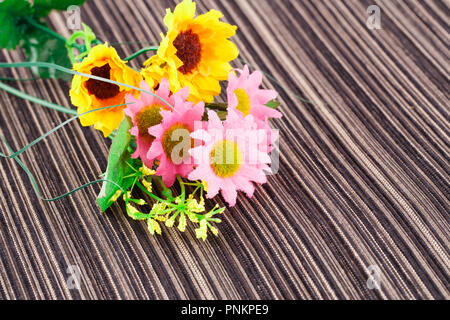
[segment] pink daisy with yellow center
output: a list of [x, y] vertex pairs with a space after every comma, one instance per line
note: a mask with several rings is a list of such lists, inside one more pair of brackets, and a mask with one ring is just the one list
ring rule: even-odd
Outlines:
[[236, 77], [233, 72], [230, 72], [228, 78], [227, 97], [229, 108], [241, 112], [243, 116], [252, 115], [260, 126], [260, 121], [265, 121], [269, 118], [281, 118], [282, 114], [278, 111], [265, 105], [270, 101], [276, 98], [277, 92], [273, 90], [264, 90], [259, 88], [262, 82], [262, 74], [260, 71], [256, 71], [251, 74], [250, 75], [248, 66], [246, 64], [243, 69], [244, 70], [236, 69], [234, 70], [240, 72], [240, 76]]
[[230, 109], [226, 119], [223, 123], [214, 111], [208, 111], [208, 121], [204, 128], [191, 133], [192, 138], [201, 140], [205, 143], [190, 150], [197, 166], [187, 177], [191, 180], [205, 180], [207, 187], [207, 198], [212, 198], [220, 192], [231, 207], [235, 205], [238, 190], [244, 191], [248, 197], [252, 197], [255, 189], [253, 182], [262, 184], [266, 182], [265, 170], [269, 171], [268, 165], [271, 161], [267, 152], [261, 151], [266, 143], [266, 131], [258, 128], [252, 115], [245, 117]]
[[258, 128], [266, 130], [267, 144], [262, 145], [263, 150], [269, 152], [273, 149], [271, 145], [278, 139], [278, 131], [271, 128], [268, 121], [269, 118], [281, 118], [282, 114], [278, 111], [265, 105], [277, 97], [277, 92], [273, 90], [265, 90], [260, 88], [262, 81], [263, 74], [259, 71], [254, 71], [251, 75], [246, 64], [243, 69], [234, 69], [240, 73], [239, 77], [235, 76], [233, 71], [229, 73], [227, 92], [227, 99], [229, 108], [237, 111], [245, 117], [249, 115], [253, 116]]
[[[158, 89], [153, 93], [162, 99], [160, 99], [148, 93], [142, 92], [137, 100], [132, 94], [127, 94], [125, 99], [126, 103], [130, 103], [124, 111], [125, 115], [129, 116], [132, 120], [133, 126], [130, 130], [131, 134], [136, 137], [137, 148], [131, 157], [136, 158], [140, 158], [147, 167], [151, 168], [153, 164], [153, 160], [147, 158], [147, 154], [154, 139], [154, 137], [148, 133], [148, 129], [151, 127], [161, 123], [162, 119], [161, 110], [168, 110], [171, 108], [161, 100], [163, 100], [173, 106], [175, 100], [175, 96], [180, 96], [181, 99], [186, 98], [187, 90], [181, 90], [176, 93], [177, 94], [171, 95], [169, 83], [166, 79], [162, 79]], [[145, 81], [140, 81], [140, 88], [149, 92], [154, 92]]]
[[185, 178], [193, 169], [193, 160], [188, 150], [194, 145], [193, 140], [189, 135], [196, 129], [195, 125], [201, 125], [201, 120], [204, 113], [204, 102], [200, 102], [195, 105], [191, 102], [186, 101], [189, 93], [188, 87], [181, 89], [182, 94], [174, 94], [174, 106], [173, 110], [161, 110], [162, 121], [161, 124], [151, 127], [148, 131], [149, 134], [155, 137], [155, 138], [147, 154], [147, 159], [152, 160], [156, 159], [160, 161], [155, 174], [161, 176], [165, 185], [169, 187], [173, 185], [177, 174]]

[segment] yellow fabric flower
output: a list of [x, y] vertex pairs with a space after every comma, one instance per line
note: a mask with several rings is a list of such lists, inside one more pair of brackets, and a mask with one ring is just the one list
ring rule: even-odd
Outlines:
[[212, 10], [195, 18], [196, 4], [190, 0], [185, 0], [177, 5], [173, 13], [168, 8], [164, 21], [168, 29], [167, 35], [162, 35], [162, 41], [156, 55], [146, 61], [142, 74], [151, 87], [156, 87], [163, 76], [168, 79], [173, 93], [188, 85], [190, 92], [188, 100], [196, 103], [200, 101], [212, 102], [215, 96], [219, 95], [221, 90], [219, 80], [226, 80], [232, 65], [228, 63], [238, 57], [238, 48], [228, 39], [235, 34], [237, 27], [218, 20], [223, 16], [221, 12]]
[[[85, 77], [76, 74], [73, 78], [70, 94], [72, 104], [77, 107], [78, 114], [95, 109], [125, 103], [125, 93], [131, 93], [139, 98], [139, 91], [125, 87], [96, 80]], [[107, 44], [102, 44], [92, 48], [87, 56], [81, 62], [74, 65], [73, 69], [79, 72], [93, 75], [109, 79], [137, 87], [142, 80], [142, 76], [137, 72], [126, 66], [126, 62], [121, 60], [115, 49]], [[83, 126], [87, 126], [94, 125], [95, 129], [102, 131], [105, 137], [109, 136], [115, 128], [117, 129], [124, 117], [123, 110], [124, 106], [89, 113], [80, 117], [80, 121]]]

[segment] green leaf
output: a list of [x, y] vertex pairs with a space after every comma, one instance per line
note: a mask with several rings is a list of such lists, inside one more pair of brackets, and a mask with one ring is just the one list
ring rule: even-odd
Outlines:
[[35, 14], [39, 17], [43, 17], [47, 16], [50, 12], [50, 11], [54, 9], [59, 10], [67, 10], [68, 7], [72, 5], [78, 5], [78, 6], [82, 5], [85, 1], [86, 0], [34, 0], [34, 6]]
[[[52, 37], [46, 33], [37, 29], [31, 30], [33, 31], [28, 32], [24, 40], [23, 46], [27, 57], [27, 61], [32, 62], [47, 62], [56, 64], [68, 68], [73, 67], [69, 58], [67, 49], [64, 43]], [[54, 69], [33, 67], [31, 70], [35, 76], [42, 78], [57, 78], [70, 81], [72, 77], [71, 75]]]
[[15, 49], [19, 44], [21, 40], [21, 31], [20, 18], [32, 14], [32, 10], [28, 1], [24, 0], [5, 0], [0, 3], [0, 19], [1, 23], [0, 34], [0, 47], [7, 49]]
[[[136, 159], [132, 159], [128, 148], [131, 140], [131, 136], [129, 130], [132, 126], [131, 120], [127, 117], [126, 117], [119, 126], [117, 134], [112, 143], [108, 159], [107, 171], [106, 172], [105, 179], [116, 183], [126, 190], [132, 185], [134, 178], [132, 177], [123, 179], [134, 172], [132, 167], [138, 170], [142, 163]], [[111, 198], [120, 188], [116, 185], [107, 181], [105, 181], [97, 198], [97, 202], [102, 212], [105, 212], [112, 204]]]
[[279, 102], [275, 100], [272, 100], [267, 103], [265, 105], [268, 107], [275, 109], [280, 105], [280, 102]]

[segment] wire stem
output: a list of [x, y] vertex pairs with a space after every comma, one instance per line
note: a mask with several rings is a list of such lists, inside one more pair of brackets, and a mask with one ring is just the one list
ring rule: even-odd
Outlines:
[[0, 83], [0, 89], [2, 89], [8, 92], [21, 98], [41, 105], [47, 108], [59, 111], [68, 114], [73, 115], [77, 115], [77, 111], [66, 107], [61, 106], [45, 100], [29, 95], [14, 88], [1, 82]]
[[135, 58], [144, 53], [150, 51], [156, 51], [158, 50], [158, 46], [151, 46], [149, 47], [145, 47], [134, 53], [128, 57], [124, 59], [126, 61], [130, 61]]
[[[63, 36], [58, 33], [55, 32], [49, 28], [39, 23], [32, 18], [30, 17], [24, 17], [24, 20], [30, 25], [36, 28], [61, 41], [65, 43], [67, 39]], [[83, 51], [83, 46], [80, 45], [76, 43], [75, 43], [71, 45], [80, 51], [80, 52]]]

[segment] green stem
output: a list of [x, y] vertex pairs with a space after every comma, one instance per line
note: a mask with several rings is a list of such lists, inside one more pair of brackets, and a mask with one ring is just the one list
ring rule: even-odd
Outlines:
[[160, 176], [155, 175], [151, 177], [156, 180], [157, 180], [159, 184], [163, 189], [162, 193], [169, 201], [173, 201], [174, 199], [172, 195], [172, 193], [170, 189], [166, 187]]
[[134, 177], [137, 175], [133, 173], [134, 174], [127, 175], [122, 178], [123, 179], [132, 178], [130, 177]]
[[163, 182], [161, 177], [159, 176], [153, 176], [154, 179], [157, 180], [160, 185], [163, 189], [164, 191], [167, 190], [168, 190], [168, 189]]
[[[37, 195], [41, 200], [49, 202], [56, 201], [72, 194], [77, 191], [99, 182], [107, 182], [111, 183], [115, 185], [120, 189], [125, 192], [122, 187], [115, 182], [110, 180], [105, 179], [101, 179], [89, 182], [66, 193], [62, 195], [52, 198], [44, 198], [41, 193], [37, 183], [33, 175], [26, 165], [17, 157], [14, 157], [14, 159], [25, 172], [28, 176]], [[11, 147], [6, 141], [3, 136], [0, 135], [0, 138], [7, 147], [10, 152], [14, 152]]]
[[[30, 25], [36, 28], [61, 41], [65, 43], [67, 39], [63, 36], [58, 33], [55, 32], [49, 28], [39, 23], [32, 18], [30, 17], [24, 17], [24, 20]], [[83, 46], [80, 45], [76, 43], [75, 43], [71, 45], [80, 51], [80, 52], [83, 51]]]
[[134, 171], [139, 174], [142, 174], [137, 170], [135, 169], [132, 165], [127, 162], [129, 161], [125, 161], [126, 164]]
[[158, 46], [149, 46], [151, 47], [147, 47], [143, 48], [124, 59], [126, 61], [132, 61], [130, 60], [134, 59], [140, 55], [149, 51], [156, 51], [158, 50]]
[[28, 144], [24, 147], [18, 151], [10, 155], [7, 155], [1, 152], [0, 153], [0, 157], [13, 158], [15, 158], [22, 153], [48, 136], [61, 128], [67, 124], [81, 117], [86, 114], [94, 112], [101, 110], [104, 110], [121, 106], [125, 105], [127, 104], [119, 104], [121, 105], [116, 105], [90, 110], [80, 114], [78, 114], [71, 118], [58, 125], [43, 135], [36, 139], [32, 142]]
[[175, 209], [173, 208], [171, 209], [167, 209], [163, 211], [156, 215], [162, 216], [166, 214], [174, 211]]
[[199, 183], [189, 183], [183, 182], [184, 185], [194, 186], [198, 187], [196, 186], [199, 186]]
[[192, 193], [192, 196], [194, 196], [200, 187], [201, 186], [197, 186]]
[[177, 179], [181, 187], [181, 193], [182, 193], [181, 195], [183, 199], [184, 202], [185, 198], [185, 188], [184, 183], [179, 175], [177, 175]]
[[131, 187], [130, 188], [131, 193], [132, 192], [134, 188], [134, 186], [135, 186], [137, 182], [139, 177], [137, 176], [136, 176]]
[[39, 23], [32, 18], [30, 17], [24, 17], [24, 19], [27, 23], [36, 28], [44, 32], [61, 41], [65, 42], [66, 40], [63, 36], [55, 32], [49, 28]]
[[2, 89], [8, 92], [21, 98], [41, 105], [50, 109], [56, 110], [67, 114], [73, 115], [77, 115], [77, 111], [72, 109], [67, 108], [36, 97], [29, 95], [14, 88], [1, 82], [0, 83], [0, 89]]
[[168, 206], [177, 207], [177, 205], [172, 204], [167, 201], [160, 198], [152, 193], [151, 193], [138, 181], [136, 184], [138, 187], [148, 195], [153, 198], [153, 199], [167, 204]]

